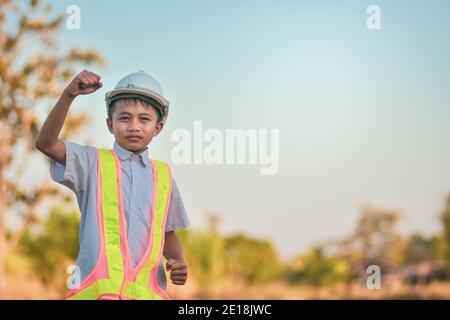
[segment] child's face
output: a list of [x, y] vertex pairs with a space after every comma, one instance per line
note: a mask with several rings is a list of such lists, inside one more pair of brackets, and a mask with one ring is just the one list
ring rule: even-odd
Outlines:
[[144, 151], [153, 138], [158, 135], [164, 125], [157, 121], [158, 115], [156, 110], [152, 107], [146, 107], [140, 103], [132, 103], [121, 100], [118, 100], [114, 111], [112, 115], [112, 119], [108, 118], [107, 123], [110, 132], [113, 133], [116, 141], [120, 146], [130, 151], [137, 153]]

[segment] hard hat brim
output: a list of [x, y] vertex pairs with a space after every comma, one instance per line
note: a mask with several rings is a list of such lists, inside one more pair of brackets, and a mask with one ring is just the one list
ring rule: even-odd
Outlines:
[[159, 95], [155, 93], [150, 92], [147, 90], [142, 90], [138, 88], [125, 88], [121, 89], [115, 89], [106, 93], [105, 98], [106, 102], [108, 106], [117, 95], [128, 94], [136, 94], [146, 96], [154, 99], [163, 107], [168, 107], [169, 105], [169, 101], [168, 101]]
[[156, 94], [151, 93], [146, 90], [140, 90], [137, 88], [125, 88], [123, 89], [117, 89], [107, 92], [105, 96], [105, 100], [108, 112], [111, 104], [115, 101], [126, 98], [137, 98], [142, 100], [148, 103], [158, 109], [161, 114], [162, 122], [165, 122], [166, 117], [167, 119], [168, 111], [169, 101]]

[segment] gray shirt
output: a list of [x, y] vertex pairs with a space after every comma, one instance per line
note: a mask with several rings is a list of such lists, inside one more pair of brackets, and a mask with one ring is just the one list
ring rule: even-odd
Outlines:
[[[89, 146], [83, 146], [66, 141], [66, 166], [52, 160], [50, 170], [51, 176], [53, 180], [69, 188], [75, 193], [81, 214], [79, 234], [80, 248], [77, 260], [77, 265], [80, 270], [81, 282], [92, 271], [97, 261], [99, 250], [98, 223], [96, 209], [96, 199], [97, 175], [91, 173], [96, 172], [97, 162], [96, 148]], [[115, 142], [113, 147], [120, 160], [121, 164], [124, 207], [127, 224], [128, 242], [133, 268], [137, 266], [144, 254], [149, 238], [149, 231], [151, 223], [150, 211], [152, 207], [153, 175], [149, 158], [148, 150], [138, 155], [123, 148]], [[166, 225], [166, 232], [181, 229], [190, 225], [176, 182], [172, 177], [172, 190]], [[158, 283], [162, 289], [167, 290], [164, 264], [161, 263], [158, 270]]]

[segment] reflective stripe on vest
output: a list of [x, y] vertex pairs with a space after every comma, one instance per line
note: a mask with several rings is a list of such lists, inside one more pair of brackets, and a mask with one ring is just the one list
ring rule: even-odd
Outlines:
[[153, 189], [150, 233], [146, 251], [139, 264], [133, 269], [131, 263], [127, 237], [126, 221], [123, 206], [123, 202], [120, 160], [113, 150], [97, 149], [98, 158], [97, 173], [97, 214], [99, 225], [99, 237], [100, 243], [98, 260], [92, 272], [83, 280], [78, 289], [72, 289], [65, 298], [72, 299], [98, 299], [105, 297], [112, 299], [170, 299], [166, 292], [158, 286], [157, 277], [158, 269], [162, 259], [164, 244], [165, 227], [170, 199], [172, 184], [170, 168], [163, 162], [151, 159], [151, 168], [153, 172]]

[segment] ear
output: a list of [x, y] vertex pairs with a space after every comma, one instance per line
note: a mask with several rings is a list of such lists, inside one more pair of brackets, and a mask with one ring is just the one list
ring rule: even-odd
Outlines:
[[164, 126], [164, 123], [160, 122], [156, 124], [156, 126], [154, 136], [155, 137], [160, 133]]
[[110, 132], [112, 134], [114, 133], [113, 128], [113, 122], [111, 118], [110, 120], [109, 116], [106, 120], [107, 125]]

